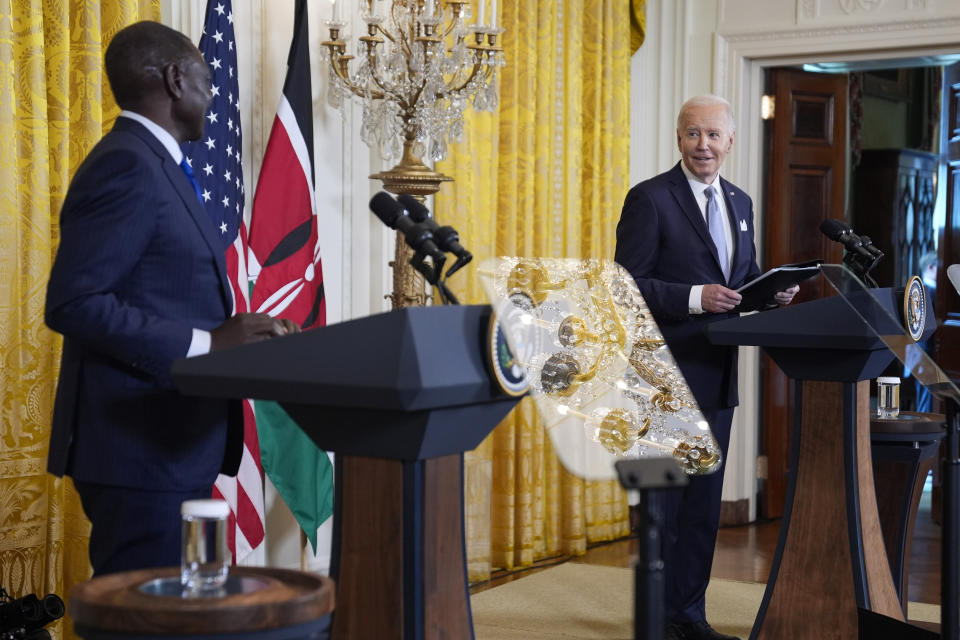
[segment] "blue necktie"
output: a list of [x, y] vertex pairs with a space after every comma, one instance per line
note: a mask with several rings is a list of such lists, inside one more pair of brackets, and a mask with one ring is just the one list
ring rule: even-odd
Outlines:
[[193, 187], [199, 201], [203, 206], [203, 199], [201, 190], [194, 173], [187, 161], [186, 156], [184, 156], [179, 165], [190, 182]]
[[707, 198], [706, 211], [707, 221], [710, 235], [717, 249], [718, 258], [722, 269], [725, 281], [729, 280], [729, 275], [730, 268], [724, 229], [724, 225], [719, 206], [716, 199], [716, 193], [712, 186], [704, 189], [704, 194]]

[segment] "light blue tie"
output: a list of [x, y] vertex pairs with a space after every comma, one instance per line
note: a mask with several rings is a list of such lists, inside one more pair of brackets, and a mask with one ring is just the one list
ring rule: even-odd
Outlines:
[[186, 156], [184, 156], [179, 165], [190, 182], [201, 205], [204, 203], [201, 190], [194, 173], [187, 161]]
[[704, 194], [707, 198], [706, 211], [707, 221], [710, 235], [716, 247], [719, 261], [722, 269], [725, 281], [729, 281], [730, 269], [722, 215], [716, 199], [716, 193], [712, 186], [704, 189]]

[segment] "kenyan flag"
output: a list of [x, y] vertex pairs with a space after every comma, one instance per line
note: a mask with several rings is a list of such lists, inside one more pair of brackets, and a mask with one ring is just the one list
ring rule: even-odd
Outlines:
[[[294, 29], [283, 92], [266, 149], [254, 198], [249, 237], [248, 269], [252, 286], [250, 309], [278, 317], [289, 318], [306, 330], [325, 325], [326, 314], [314, 190], [312, 113], [307, 9], [306, 0], [297, 0]], [[333, 513], [332, 465], [326, 453], [319, 450], [276, 403], [257, 401], [255, 406], [260, 443], [262, 466], [298, 521], [316, 552], [317, 527]]]

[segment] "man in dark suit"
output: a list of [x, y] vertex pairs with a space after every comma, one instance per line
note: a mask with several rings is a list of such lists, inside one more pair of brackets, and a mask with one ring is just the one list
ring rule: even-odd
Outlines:
[[[754, 244], [753, 211], [751, 197], [718, 175], [722, 164], [733, 145], [735, 126], [729, 102], [716, 96], [701, 96], [684, 103], [677, 120], [677, 142], [683, 160], [670, 170], [634, 186], [627, 194], [617, 229], [616, 261], [632, 274], [721, 449], [727, 455], [734, 406], [738, 404], [736, 347], [716, 346], [709, 342], [704, 329], [710, 322], [729, 317], [741, 298], [735, 290], [760, 274]], [[724, 467], [714, 475], [693, 477], [687, 488], [664, 495], [665, 640], [725, 640], [733, 637], [718, 633], [706, 622], [704, 593], [709, 579], [719, 520]], [[799, 287], [775, 295], [778, 304], [789, 304]]]
[[111, 131], [91, 150], [72, 180], [60, 214], [61, 239], [47, 288], [46, 323], [65, 338], [55, 405], [48, 463], [50, 473], [72, 477], [91, 523], [90, 558], [95, 574], [180, 564], [180, 504], [187, 499], [209, 497], [218, 472], [236, 474], [242, 449], [242, 425], [238, 403], [181, 396], [173, 387], [170, 371], [173, 360], [300, 330], [296, 325], [261, 314], [231, 315], [234, 305], [221, 244], [182, 162], [181, 142], [200, 138], [211, 97], [210, 74], [201, 54], [186, 36], [155, 22], [139, 22], [118, 32], [105, 53], [105, 69], [117, 102], [123, 110]]

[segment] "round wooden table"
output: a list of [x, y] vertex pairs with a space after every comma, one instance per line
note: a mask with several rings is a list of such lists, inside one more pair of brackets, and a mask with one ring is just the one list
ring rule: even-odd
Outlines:
[[86, 640], [159, 640], [169, 638], [192, 640], [224, 638], [258, 640], [324, 639], [328, 637], [334, 602], [334, 582], [329, 578], [304, 572], [283, 569], [233, 566], [224, 590], [215, 596], [199, 597], [183, 597], [179, 587], [180, 567], [131, 571], [97, 577], [77, 585], [70, 591], [69, 608], [78, 635]]

